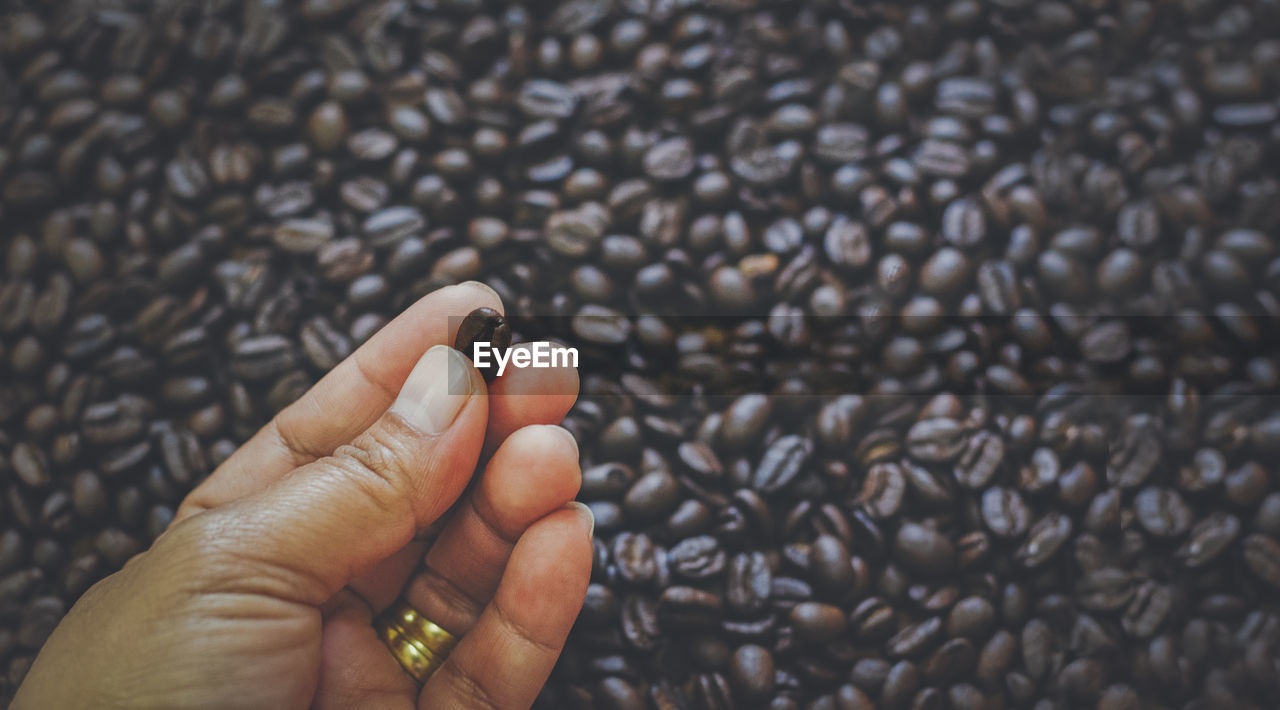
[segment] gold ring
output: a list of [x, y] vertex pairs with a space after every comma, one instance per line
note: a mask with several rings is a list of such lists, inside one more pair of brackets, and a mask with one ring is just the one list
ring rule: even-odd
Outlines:
[[402, 667], [421, 685], [443, 662], [457, 642], [456, 637], [425, 617], [402, 600], [398, 600], [375, 619], [374, 628], [379, 638], [386, 644]]

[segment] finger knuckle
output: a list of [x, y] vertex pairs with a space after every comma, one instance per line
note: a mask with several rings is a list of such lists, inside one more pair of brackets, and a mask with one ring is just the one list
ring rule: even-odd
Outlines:
[[331, 458], [335, 468], [346, 476], [375, 502], [389, 509], [397, 509], [411, 499], [415, 485], [415, 472], [414, 456], [402, 438], [380, 427], [374, 427], [363, 434], [350, 444], [339, 447]]
[[500, 710], [500, 706], [484, 682], [468, 669], [456, 664], [451, 664], [446, 667], [448, 679], [462, 701], [460, 706], [479, 710]]
[[473, 624], [480, 614], [483, 608], [483, 602], [465, 590], [457, 583], [432, 567], [428, 564], [421, 574], [421, 582], [429, 594], [437, 598], [445, 607], [454, 611], [460, 616], [465, 617], [469, 624]]
[[496, 613], [505, 627], [511, 630], [515, 637], [520, 639], [530, 646], [540, 652], [554, 656], [558, 655], [561, 647], [554, 641], [543, 638], [534, 632], [526, 625], [521, 622], [502, 604], [495, 604], [494, 608]]

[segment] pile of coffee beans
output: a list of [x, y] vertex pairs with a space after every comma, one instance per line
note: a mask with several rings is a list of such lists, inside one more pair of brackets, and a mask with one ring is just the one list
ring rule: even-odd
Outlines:
[[584, 394], [565, 422], [582, 443], [583, 499], [596, 514], [595, 561], [586, 605], [538, 708], [1003, 710], [1271, 708], [1280, 694], [1280, 479], [1280, 175], [1280, 6], [1272, 0], [810, 0], [565, 0], [520, 4], [478, 0], [61, 0], [12, 0], [0, 17], [0, 701], [12, 693], [54, 625], [90, 584], [117, 569], [167, 527], [182, 496], [265, 422], [415, 299], [443, 285], [479, 278], [502, 294], [512, 331], [579, 347]]

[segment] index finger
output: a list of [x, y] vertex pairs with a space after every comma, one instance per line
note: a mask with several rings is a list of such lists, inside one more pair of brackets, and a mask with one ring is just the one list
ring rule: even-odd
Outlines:
[[427, 350], [438, 344], [452, 344], [459, 318], [477, 308], [488, 307], [503, 312], [501, 300], [490, 287], [473, 281], [443, 288], [423, 297], [390, 322], [298, 399], [280, 412], [188, 495], [175, 515], [174, 523], [193, 514], [260, 490], [293, 469], [328, 455], [370, 427], [390, 406], [413, 367]]

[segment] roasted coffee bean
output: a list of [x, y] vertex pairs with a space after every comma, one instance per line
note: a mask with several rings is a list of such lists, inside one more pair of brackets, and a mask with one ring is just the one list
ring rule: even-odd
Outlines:
[[354, 350], [350, 338], [336, 329], [331, 322], [322, 316], [318, 316], [303, 324], [299, 332], [299, 336], [303, 353], [309, 362], [318, 369], [325, 371], [333, 368]]
[[625, 494], [623, 503], [628, 514], [640, 520], [656, 518], [669, 512], [680, 503], [680, 487], [678, 481], [667, 471], [656, 470], [645, 474], [638, 479]]
[[1026, 566], [1032, 568], [1041, 566], [1053, 557], [1069, 540], [1073, 526], [1070, 518], [1063, 514], [1055, 512], [1046, 515], [1032, 525], [1023, 544], [1014, 553], [1014, 558]]
[[711, 535], [700, 535], [682, 541], [670, 549], [667, 555], [668, 563], [674, 573], [689, 579], [701, 579], [722, 574], [726, 564], [726, 557], [717, 540]]
[[1280, 494], [1273, 493], [1266, 496], [1260, 503], [1253, 520], [1254, 527], [1264, 534], [1274, 537], [1280, 532]]
[[390, 248], [419, 233], [426, 227], [427, 221], [424, 215], [417, 209], [405, 206], [395, 206], [383, 209], [368, 216], [362, 223], [362, 231], [369, 245], [375, 248]]
[[735, 691], [735, 697], [739, 697], [748, 702], [757, 702], [768, 698], [772, 695], [775, 685], [775, 664], [771, 653], [765, 648], [754, 645], [744, 645], [734, 652], [729, 671], [729, 680]]
[[812, 453], [813, 446], [811, 441], [800, 436], [790, 435], [778, 439], [765, 451], [755, 472], [752, 481], [753, 488], [765, 494], [769, 494], [782, 490], [798, 476]]
[[[623, 599], [620, 609], [622, 631], [629, 644], [635, 649], [643, 651], [652, 650], [657, 644], [661, 634], [658, 618], [658, 610], [656, 601], [648, 597], [631, 595]], [[602, 615], [602, 621], [611, 618], [611, 614]]]
[[1121, 620], [1122, 627], [1130, 634], [1139, 638], [1148, 638], [1155, 634], [1171, 612], [1174, 602], [1172, 591], [1166, 586], [1149, 581], [1139, 586], [1133, 598], [1126, 608]]
[[918, 658], [929, 652], [940, 639], [943, 632], [943, 625], [941, 619], [934, 617], [924, 621], [907, 626], [901, 630], [887, 641], [885, 648], [886, 654], [892, 658]]
[[1176, 552], [1188, 567], [1199, 567], [1218, 557], [1234, 540], [1240, 532], [1240, 524], [1237, 518], [1229, 514], [1218, 512], [1203, 520], [1192, 528], [1189, 540]]
[[760, 611], [770, 602], [773, 576], [767, 560], [763, 554], [758, 552], [736, 554], [730, 561], [727, 574], [725, 599], [730, 610], [742, 614], [752, 614]]
[[575, 336], [595, 345], [617, 345], [626, 341], [631, 332], [631, 323], [624, 315], [616, 311], [602, 306], [585, 305], [572, 317], [571, 328]]
[[835, 219], [825, 233], [823, 244], [826, 256], [834, 265], [850, 269], [860, 269], [869, 264], [872, 256], [872, 248], [870, 238], [866, 228], [862, 223], [840, 216]]
[[955, 637], [963, 637], [978, 640], [983, 639], [994, 628], [996, 621], [996, 610], [990, 601], [984, 598], [975, 596], [962, 599], [953, 606], [946, 620], [946, 631], [948, 636]]
[[845, 633], [845, 615], [838, 606], [813, 602], [802, 602], [791, 608], [790, 621], [798, 640], [808, 643], [821, 644], [837, 639]]
[[1266, 535], [1255, 534], [1247, 536], [1243, 543], [1243, 556], [1248, 567], [1258, 578], [1273, 587], [1280, 589], [1280, 566], [1277, 562], [1280, 558], [1276, 556], [1280, 551], [1280, 544]]
[[27, 442], [21, 442], [14, 447], [10, 458], [10, 466], [21, 482], [32, 488], [42, 488], [48, 485], [52, 479], [49, 469], [49, 464], [42, 449]]
[[658, 602], [658, 608], [660, 623], [663, 628], [703, 628], [718, 625], [722, 612], [722, 601], [718, 596], [692, 587], [680, 586], [672, 586], [663, 591]]
[[891, 462], [882, 462], [871, 465], [863, 482], [862, 490], [855, 502], [864, 506], [868, 512], [881, 519], [894, 517], [901, 507], [907, 490], [907, 479], [903, 472], [903, 467]]
[[894, 708], [907, 708], [919, 689], [921, 682], [919, 670], [913, 661], [903, 660], [892, 666], [885, 680], [880, 697], [881, 702], [887, 707]]
[[615, 537], [612, 547], [612, 553], [618, 567], [618, 574], [628, 582], [635, 584], [645, 584], [651, 581], [657, 573], [656, 549], [649, 536], [624, 532]]
[[933, 463], [944, 462], [954, 459], [963, 451], [966, 441], [963, 428], [957, 420], [946, 418], [934, 418], [920, 421], [912, 426], [907, 434], [906, 445], [908, 452], [914, 457], [922, 461]]
[[944, 576], [952, 570], [955, 562], [955, 548], [952, 542], [936, 530], [914, 522], [905, 522], [899, 529], [894, 542], [894, 556], [917, 573], [928, 576]]
[[1000, 487], [987, 489], [983, 494], [981, 503], [983, 520], [992, 533], [1002, 538], [1017, 538], [1022, 536], [1030, 525], [1030, 513], [1018, 491]]
[[692, 143], [686, 138], [672, 138], [655, 144], [644, 157], [644, 168], [647, 175], [655, 180], [674, 181], [687, 177], [694, 170], [695, 160]]
[[108, 504], [107, 493], [98, 475], [91, 471], [83, 471], [76, 473], [72, 481], [71, 496], [72, 504], [77, 514], [87, 520], [95, 520], [107, 511]]
[[[477, 343], [488, 343], [493, 350], [501, 351], [510, 347], [512, 335], [510, 327], [505, 318], [495, 310], [483, 306], [471, 312], [459, 324], [453, 347], [469, 357], [473, 355], [473, 346]], [[492, 381], [497, 375], [496, 363], [481, 369], [481, 373], [487, 381]]]
[[1134, 507], [1139, 523], [1151, 534], [1158, 537], [1179, 537], [1185, 533], [1190, 526], [1193, 514], [1180, 495], [1175, 490], [1152, 487], [1148, 487], [1140, 491], [1134, 498]]
[[742, 450], [751, 445], [767, 423], [772, 413], [773, 405], [770, 397], [760, 394], [749, 394], [737, 399], [726, 409], [718, 431], [719, 443], [728, 450]]
[[[142, 413], [125, 401], [118, 400], [90, 405], [85, 408], [81, 423], [82, 431], [89, 442], [96, 444], [118, 444], [130, 441], [141, 435], [146, 424]], [[18, 461], [14, 461], [16, 469]]]
[[[972, 199], [960, 199], [951, 203], [944, 212], [942, 218], [942, 236], [948, 242], [961, 249], [971, 249], [984, 242], [986, 229], [985, 215], [977, 201]], [[942, 153], [935, 148], [931, 152], [936, 155]]]
[[839, 538], [829, 535], [820, 535], [811, 546], [809, 563], [815, 585], [826, 595], [835, 599], [843, 599], [859, 592], [858, 572], [854, 567], [848, 548]]
[[313, 254], [334, 237], [335, 231], [334, 225], [326, 220], [295, 218], [286, 220], [272, 232], [272, 241], [284, 252], [295, 254]]
[[925, 677], [934, 684], [941, 685], [949, 684], [961, 680], [969, 674], [976, 663], [977, 653], [972, 643], [966, 639], [952, 639], [943, 643], [928, 657], [923, 666]]
[[1004, 442], [999, 436], [985, 431], [975, 433], [967, 442], [963, 452], [957, 461], [955, 470], [956, 478], [965, 488], [978, 489], [985, 487], [995, 474], [1003, 461], [1005, 450]]
[[249, 337], [235, 343], [230, 368], [233, 374], [246, 380], [259, 382], [273, 379], [283, 374], [291, 368], [295, 361], [294, 346], [287, 338], [277, 335], [261, 335]]

